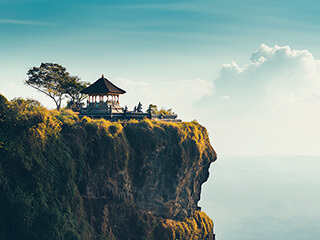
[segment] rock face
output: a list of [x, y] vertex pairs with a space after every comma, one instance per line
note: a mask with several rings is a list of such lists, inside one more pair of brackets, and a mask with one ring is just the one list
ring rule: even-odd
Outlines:
[[[80, 193], [83, 198], [88, 218], [97, 231], [102, 231], [102, 235], [122, 239], [137, 239], [143, 235], [148, 239], [154, 238], [155, 232], [149, 225], [150, 221], [157, 222], [167, 219], [182, 221], [195, 215], [200, 209], [197, 204], [200, 199], [201, 185], [208, 179], [210, 163], [216, 159], [215, 153], [209, 142], [206, 129], [197, 123], [172, 123], [152, 122], [148, 120], [125, 123], [118, 126], [110, 143], [99, 138], [89, 142], [93, 153], [95, 147], [108, 148], [111, 153], [108, 158], [95, 156], [90, 163], [84, 180], [81, 184]], [[207, 235], [207, 239], [213, 239], [212, 229]]]
[[48, 111], [33, 101], [17, 100], [10, 102], [0, 95], [0, 212], [0, 239], [112, 239], [127, 240], [152, 239], [156, 240], [179, 239], [214, 239], [213, 222], [197, 205], [200, 198], [201, 186], [208, 178], [210, 164], [216, 159], [216, 155], [209, 141], [206, 129], [196, 122], [168, 123], [148, 120], [111, 123], [105, 120], [92, 120], [86, 117], [79, 119], [77, 115], [70, 111]]

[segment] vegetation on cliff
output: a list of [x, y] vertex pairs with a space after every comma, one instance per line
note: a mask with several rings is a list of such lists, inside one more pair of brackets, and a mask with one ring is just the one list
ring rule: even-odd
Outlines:
[[169, 123], [146, 120], [141, 121], [111, 122], [101, 119], [96, 121], [86, 117], [80, 119], [72, 110], [49, 111], [33, 100], [16, 99], [9, 102], [0, 94], [0, 239], [155, 239], [213, 239], [213, 223], [204, 213], [198, 211], [197, 203], [200, 197], [201, 184], [207, 179], [209, 165], [215, 158], [215, 154], [209, 142], [206, 129], [196, 122], [185, 123]]

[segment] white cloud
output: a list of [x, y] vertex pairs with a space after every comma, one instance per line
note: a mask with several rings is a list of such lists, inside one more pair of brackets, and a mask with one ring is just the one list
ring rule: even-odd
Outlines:
[[213, 134], [214, 145], [219, 153], [238, 154], [286, 154], [315, 155], [320, 154], [319, 143], [320, 129], [319, 125], [320, 113], [320, 60], [316, 59], [308, 50], [294, 50], [287, 46], [280, 46], [276, 45], [272, 47], [262, 44], [257, 51], [253, 52], [249, 61], [242, 66], [234, 62], [222, 66], [219, 77], [214, 80], [214, 96], [206, 97], [199, 101], [198, 108], [194, 110], [200, 112], [201, 120]]
[[257, 51], [252, 54], [249, 62], [241, 67], [235, 62], [223, 65], [219, 78], [215, 80], [216, 92], [218, 96], [229, 96], [238, 103], [248, 103], [248, 100], [254, 100], [254, 104], [258, 104], [262, 105], [267, 103], [269, 105], [278, 106], [310, 100], [319, 96], [320, 88], [320, 61], [315, 58], [308, 50], [291, 50], [289, 46], [280, 46], [276, 45], [272, 47], [262, 44]]
[[51, 24], [44, 22], [34, 21], [24, 20], [8, 19], [0, 19], [0, 24], [10, 24], [27, 25], [51, 25]]

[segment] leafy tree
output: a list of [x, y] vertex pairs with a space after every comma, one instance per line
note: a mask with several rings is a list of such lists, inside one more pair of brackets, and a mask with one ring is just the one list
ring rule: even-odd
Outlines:
[[81, 102], [86, 98], [86, 94], [80, 93], [81, 90], [89, 86], [91, 84], [87, 82], [81, 82], [79, 77], [77, 76], [72, 76], [68, 78], [67, 81], [63, 82], [62, 86], [66, 95], [67, 98], [69, 98], [68, 106], [67, 107], [75, 111], [79, 111], [81, 107], [82, 103]]
[[30, 77], [24, 83], [34, 88], [43, 93], [49, 97], [54, 100], [55, 103], [58, 110], [61, 108], [61, 103], [63, 99], [63, 96], [65, 92], [63, 88], [63, 84], [70, 78], [70, 74], [65, 70], [67, 69], [58, 64], [50, 63], [41, 63], [40, 67], [34, 67], [27, 72], [27, 75]]
[[162, 115], [175, 115], [175, 113], [171, 110], [173, 109], [167, 109], [169, 110], [162, 108], [160, 109], [162, 110], [158, 110], [157, 105], [150, 104], [148, 110], [146, 111], [150, 113], [151, 111], [151, 114]]
[[158, 111], [157, 106], [157, 105], [150, 104], [148, 109], [147, 112], [153, 114], [157, 114]]
[[173, 109], [167, 109], [169, 110], [165, 109], [162, 108], [162, 109], [158, 111], [158, 114], [165, 115], [175, 115], [175, 113], [171, 110]]
[[34, 67], [27, 72], [28, 78], [24, 83], [34, 88], [43, 93], [49, 97], [54, 100], [58, 111], [60, 110], [62, 101], [65, 96], [70, 99], [69, 106], [74, 110], [79, 110], [81, 106], [81, 101], [85, 98], [85, 94], [81, 94], [80, 91], [89, 85], [85, 82], [81, 82], [79, 77], [75, 76], [71, 76], [69, 72], [67, 72], [66, 68], [58, 64], [52, 63], [41, 63], [40, 67]]

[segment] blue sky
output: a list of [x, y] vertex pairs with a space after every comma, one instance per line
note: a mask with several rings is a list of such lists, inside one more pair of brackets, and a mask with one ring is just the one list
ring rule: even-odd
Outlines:
[[[12, 58], [18, 56], [27, 58], [34, 61], [45, 60], [60, 61], [76, 74], [81, 75], [78, 69], [83, 69], [83, 65], [93, 71], [107, 65], [115, 75], [136, 75], [140, 78], [151, 75], [155, 79], [153, 70], [158, 72], [162, 69], [170, 72], [172, 77], [198, 77], [202, 75], [206, 77], [214, 77], [212, 69], [218, 71], [222, 63], [241, 58], [263, 43], [271, 45], [277, 44], [290, 46], [298, 49], [309, 47], [309, 51], [316, 47], [319, 39], [317, 35], [318, 9], [312, 4], [304, 4], [297, 1], [226, 1], [89, 1], [32, 1], [0, 1], [0, 24], [2, 53]], [[145, 64], [150, 71], [140, 71]], [[183, 68], [185, 64], [193, 68]]]
[[[18, 54], [35, 58], [46, 58], [54, 60], [61, 60], [73, 62], [77, 71], [78, 62], [103, 61], [98, 66], [103, 64], [130, 64], [129, 73], [136, 72], [131, 68], [138, 68], [151, 60], [152, 65], [160, 65], [160, 60], [157, 55], [171, 56], [164, 65], [167, 67], [179, 60], [187, 58], [197, 59], [200, 65], [238, 58], [251, 51], [262, 43], [269, 44], [289, 45], [294, 48], [315, 48], [319, 39], [317, 35], [319, 17], [316, 2], [307, 4], [296, 1], [244, 1], [89, 1], [33, 1], [1, 1], [0, 15], [1, 45], [6, 46], [2, 51], [7, 54]], [[121, 71], [126, 71], [122, 65]]]
[[[103, 73], [113, 82], [126, 89], [128, 93], [120, 99], [122, 104], [131, 107], [141, 100], [146, 107], [150, 103], [173, 109], [185, 120], [196, 119], [208, 128], [212, 142], [220, 154], [274, 154], [319, 155], [316, 121], [308, 118], [317, 119], [320, 115], [313, 112], [318, 103], [316, 79], [320, 74], [317, 70], [320, 56], [319, 40], [320, 4], [316, 1], [270, 1], [246, 0], [212, 1], [68, 1], [0, 0], [0, 92], [11, 99], [17, 96], [38, 98], [46, 107], [54, 108], [53, 102], [30, 88], [23, 85], [27, 70], [34, 66], [39, 66], [41, 62], [54, 62], [65, 66], [71, 74], [76, 75], [86, 81], [93, 82]], [[252, 54], [263, 56], [268, 62], [262, 62], [257, 58], [252, 61]], [[291, 121], [298, 111], [305, 119]], [[293, 129], [301, 129], [292, 137]], [[303, 125], [308, 127], [306, 131], [301, 130]], [[294, 78], [296, 82], [290, 82], [293, 76], [300, 76]], [[304, 50], [312, 55], [303, 54]], [[293, 103], [280, 105], [281, 102]], [[290, 85], [297, 85], [296, 89]], [[300, 51], [298, 55], [294, 51]]]

